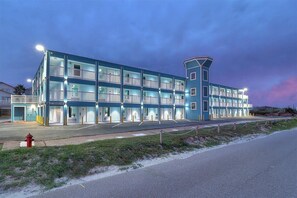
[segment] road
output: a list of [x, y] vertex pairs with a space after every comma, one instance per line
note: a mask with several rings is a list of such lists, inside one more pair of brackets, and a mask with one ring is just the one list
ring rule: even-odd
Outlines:
[[38, 196], [39, 197], [127, 197], [131, 198], [136, 197], [226, 197], [281, 197], [297, 197], [297, 128], [286, 132], [282, 132], [247, 142], [238, 144], [233, 144], [220, 148], [197, 154], [185, 159], [173, 160], [168, 162], [105, 178], [83, 183], [83, 186], [79, 185], [71, 186], [46, 193]]

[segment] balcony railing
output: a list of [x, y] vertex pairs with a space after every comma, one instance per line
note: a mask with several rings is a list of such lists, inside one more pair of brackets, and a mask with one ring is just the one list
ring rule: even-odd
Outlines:
[[243, 99], [248, 99], [248, 97], [249, 96], [240, 94], [239, 93], [238, 98]]
[[212, 106], [218, 106], [216, 107], [220, 106], [219, 103], [220, 102], [212, 102]]
[[227, 92], [227, 97], [232, 97], [232, 94]]
[[124, 78], [124, 84], [129, 85], [141, 86], [140, 85], [140, 78], [125, 77]]
[[64, 91], [62, 90], [50, 90], [50, 101], [63, 101], [64, 99]]
[[50, 68], [50, 76], [64, 77], [64, 67], [59, 66], [55, 66], [51, 65]]
[[140, 96], [138, 95], [124, 95], [124, 102], [127, 103], [137, 103], [135, 104], [140, 103]]
[[77, 78], [82, 79], [91, 80], [95, 81], [95, 71], [85, 70], [81, 69], [77, 69], [69, 68], [68, 72], [68, 76], [71, 78]]
[[147, 80], [143, 80], [143, 86], [145, 87], [154, 88], [158, 88], [158, 81]]
[[103, 93], [102, 93], [99, 93], [99, 102], [120, 102], [120, 94]]
[[226, 93], [224, 92], [220, 92], [220, 94], [218, 95], [222, 96], [226, 96]]
[[219, 92], [217, 91], [212, 91], [211, 95], [219, 95]]
[[238, 107], [238, 104], [237, 103], [233, 103], [232, 106], [233, 107]]
[[171, 105], [172, 103], [172, 99], [170, 98], [161, 98], [161, 104], [164, 105]]
[[184, 99], [176, 98], [175, 99], [175, 105], [184, 105], [184, 101], [185, 103]]
[[10, 106], [11, 104], [11, 100], [9, 99], [5, 100], [0, 100], [0, 106]]
[[11, 98], [11, 103], [37, 103], [38, 101], [38, 96], [28, 95], [12, 95]]
[[146, 104], [158, 104], [158, 97], [145, 96], [143, 99], [143, 103]]
[[239, 97], [238, 96], [238, 94], [233, 93], [232, 97], [233, 96], [235, 98]]
[[77, 91], [79, 92], [73, 91], [68, 91], [67, 94], [67, 100], [72, 101], [95, 101], [95, 93], [93, 92], [89, 92]]
[[98, 80], [100, 81], [112, 83], [120, 84], [120, 75], [109, 74], [103, 73], [99, 73], [99, 77], [98, 77], [99, 79]]
[[176, 82], [175, 86], [175, 90], [178, 91], [184, 91], [185, 89], [184, 85], [178, 84]]
[[253, 107], [252, 104], [244, 104], [244, 108], [252, 108]]
[[168, 83], [162, 82], [161, 84], [161, 88], [164, 89], [171, 90], [173, 88], [173, 84], [172, 83]]

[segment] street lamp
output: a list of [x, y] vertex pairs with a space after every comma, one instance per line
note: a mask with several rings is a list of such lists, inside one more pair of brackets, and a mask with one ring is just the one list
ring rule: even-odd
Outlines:
[[32, 81], [32, 79], [28, 78], [27, 81], [29, 83], [33, 82]]
[[43, 45], [39, 44], [38, 44], [35, 46], [36, 50], [43, 52], [45, 52], [45, 49]]

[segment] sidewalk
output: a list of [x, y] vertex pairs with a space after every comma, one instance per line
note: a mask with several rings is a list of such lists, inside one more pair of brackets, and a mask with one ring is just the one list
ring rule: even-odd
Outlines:
[[[35, 141], [35, 146], [39, 147], [50, 146], [76, 145], [100, 140], [111, 139], [115, 139], [128, 138], [140, 136], [143, 136], [159, 134], [161, 129], [153, 129], [149, 130], [145, 130], [121, 133], [104, 134], [89, 136], [74, 137], [63, 139], [51, 140], [39, 141]], [[3, 145], [2, 150], [9, 150], [16, 149], [20, 147], [20, 141], [6, 141]], [[243, 121], [239, 121], [232, 123], [228, 122], [224, 123], [220, 123], [220, 126], [229, 125], [233, 125], [234, 123], [238, 124], [263, 121], [274, 120], [289, 119], [291, 118], [272, 118], [270, 119], [256, 120], [246, 121], [248, 120]], [[193, 130], [197, 127], [193, 126], [187, 126], [185, 127], [178, 127], [162, 129], [164, 133], [176, 132], [179, 131]], [[206, 128], [211, 127], [218, 126], [218, 124], [206, 124], [204, 125], [199, 125], [199, 128]]]

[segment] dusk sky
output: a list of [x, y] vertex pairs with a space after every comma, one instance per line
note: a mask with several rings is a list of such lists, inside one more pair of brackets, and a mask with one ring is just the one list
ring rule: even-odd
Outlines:
[[35, 50], [35, 45], [40, 43], [49, 49], [147, 69], [181, 76], [185, 76], [183, 61], [188, 58], [196, 56], [211, 56], [214, 60], [211, 68], [210, 81], [236, 87], [249, 87], [250, 102], [255, 106], [266, 105], [279, 107], [297, 105], [297, 0], [291, 0], [175, 0], [162, 0], [128, 1], [118, 0], [104, 1], [86, 0], [82, 1], [74, 0], [0, 0], [0, 80], [13, 85], [23, 84], [27, 87], [26, 79], [33, 77], [43, 56]]

